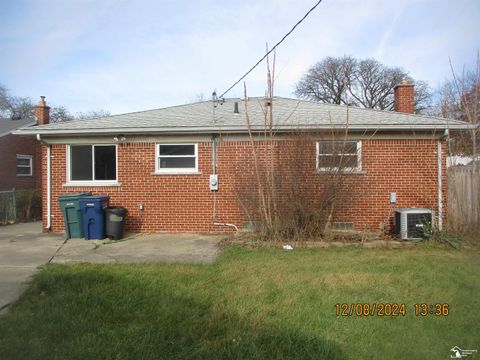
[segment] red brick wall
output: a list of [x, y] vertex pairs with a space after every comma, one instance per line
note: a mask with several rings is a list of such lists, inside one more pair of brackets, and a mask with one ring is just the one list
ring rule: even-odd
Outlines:
[[[52, 231], [63, 231], [63, 220], [57, 201], [57, 195], [85, 191], [97, 194], [109, 194], [111, 205], [125, 207], [129, 211], [126, 225], [128, 231], [141, 232], [169, 231], [176, 232], [200, 232], [226, 230], [228, 229], [212, 225], [213, 196], [209, 188], [209, 176], [212, 172], [211, 142], [198, 143], [199, 167], [200, 174], [168, 175], [153, 175], [155, 168], [155, 143], [141, 143], [119, 144], [118, 149], [118, 176], [121, 187], [71, 187], [63, 186], [66, 182], [66, 145], [52, 145]], [[379, 231], [382, 223], [391, 224], [392, 210], [389, 200], [390, 192], [397, 192], [397, 207], [426, 207], [438, 212], [437, 189], [437, 140], [371, 140], [362, 141], [362, 172], [343, 176], [342, 195], [338, 199], [336, 221], [353, 222], [356, 230], [366, 230]], [[218, 145], [217, 168], [220, 189], [216, 194], [216, 212], [218, 221], [234, 224], [241, 227], [246, 219], [238, 200], [248, 196], [248, 182], [255, 177], [249, 141], [220, 141]], [[315, 142], [309, 142], [300, 154], [296, 165], [301, 164], [301, 168], [286, 170], [301, 173], [301, 179], [312, 198], [321, 193], [323, 177], [315, 171]], [[446, 147], [444, 143], [443, 148], [443, 191], [445, 200], [446, 179], [445, 160]], [[46, 176], [43, 172], [44, 220], [46, 225]], [[275, 144], [281, 150], [287, 148], [285, 140]], [[281, 164], [285, 151], [279, 151], [276, 158]], [[138, 209], [140, 203], [144, 204], [143, 212]], [[260, 151], [263, 143], [258, 143]], [[43, 162], [45, 169], [46, 161], [44, 157]]]
[[[0, 138], [0, 190], [9, 190], [13, 188], [20, 189], [29, 189], [37, 187], [38, 189], [40, 186], [40, 168], [37, 161], [39, 148], [35, 137], [31, 136], [19, 136], [10, 134]], [[29, 155], [33, 155], [33, 176], [16, 176], [16, 154]]]

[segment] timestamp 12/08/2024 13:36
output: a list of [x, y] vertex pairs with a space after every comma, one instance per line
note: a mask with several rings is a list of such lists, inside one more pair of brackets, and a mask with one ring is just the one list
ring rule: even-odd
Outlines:
[[[400, 316], [407, 316], [407, 306], [403, 303], [337, 303], [335, 306], [335, 314], [342, 317], [359, 316], [395, 317]], [[417, 303], [413, 305], [413, 311], [415, 316], [420, 317], [434, 316], [435, 317], [444, 317], [449, 316], [450, 311], [448, 303]]]

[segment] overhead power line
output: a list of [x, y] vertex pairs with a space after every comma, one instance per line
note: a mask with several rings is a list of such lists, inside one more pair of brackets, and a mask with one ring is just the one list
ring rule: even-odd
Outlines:
[[251, 72], [264, 60], [268, 57], [269, 54], [273, 51], [292, 33], [309, 15], [322, 1], [323, 0], [319, 0], [291, 29], [291, 30], [284, 35], [282, 39], [278, 42], [254, 65], [240, 78], [224, 92], [218, 98], [222, 98], [232, 89], [239, 83]]

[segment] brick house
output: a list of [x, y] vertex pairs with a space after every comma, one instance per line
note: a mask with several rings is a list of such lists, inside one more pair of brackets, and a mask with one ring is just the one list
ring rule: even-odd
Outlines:
[[[219, 101], [207, 101], [153, 110], [117, 115], [94, 119], [53, 124], [18, 130], [16, 134], [36, 134], [42, 144], [43, 162], [43, 223], [46, 230], [63, 231], [63, 219], [57, 201], [58, 195], [88, 191], [97, 194], [109, 194], [111, 204], [128, 208], [127, 230], [137, 232], [201, 232], [230, 230], [235, 227], [242, 228], [249, 219], [242, 203], [252, 191], [248, 184], [253, 172], [252, 151], [246, 125], [245, 99], [227, 99]], [[459, 121], [414, 115], [413, 86], [402, 82], [395, 90], [395, 113], [275, 97], [271, 104], [263, 98], [249, 98], [247, 102], [248, 112], [258, 152], [274, 147], [277, 161], [281, 163], [286, 155], [295, 154], [296, 175], [300, 178], [308, 198], [313, 199], [322, 189], [322, 174], [332, 170], [334, 135], [337, 139], [348, 133], [342, 156], [348, 159], [350, 172], [344, 176], [345, 188], [342, 200], [338, 203], [335, 221], [350, 224], [354, 229], [377, 231], [384, 226], [391, 226], [392, 210], [389, 194], [396, 193], [396, 207], [422, 207], [432, 209], [440, 228], [445, 219], [446, 175], [446, 141], [449, 129], [468, 129], [470, 125]], [[272, 106], [275, 121], [273, 142], [264, 141], [264, 111], [267, 106]], [[301, 149], [296, 148], [291, 136], [299, 131], [306, 136]], [[37, 110], [41, 116], [49, 116], [45, 105], [40, 104]], [[213, 173], [219, 178], [217, 184], [210, 184]]]
[[40, 151], [40, 147], [34, 135], [22, 136], [15, 136], [10, 133], [16, 130], [36, 125], [36, 121], [29, 119], [12, 119], [0, 118], [0, 191], [4, 190], [19, 189], [32, 189], [36, 188], [40, 189], [40, 163], [38, 163]]

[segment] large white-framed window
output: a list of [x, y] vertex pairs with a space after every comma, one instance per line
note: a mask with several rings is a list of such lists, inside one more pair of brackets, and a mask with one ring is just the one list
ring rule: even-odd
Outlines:
[[361, 141], [351, 140], [322, 140], [316, 142], [316, 165], [317, 171], [324, 171], [359, 172], [362, 170]]
[[33, 174], [33, 156], [31, 155], [27, 155], [17, 154], [16, 157], [16, 175], [19, 176], [32, 176]]
[[92, 145], [69, 145], [67, 149], [67, 175], [68, 183], [78, 185], [100, 185], [117, 184], [118, 179], [117, 152], [117, 145], [111, 145], [96, 144]]
[[156, 165], [155, 172], [160, 174], [165, 173], [198, 173], [198, 144], [156, 144]]

